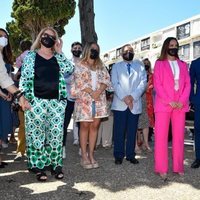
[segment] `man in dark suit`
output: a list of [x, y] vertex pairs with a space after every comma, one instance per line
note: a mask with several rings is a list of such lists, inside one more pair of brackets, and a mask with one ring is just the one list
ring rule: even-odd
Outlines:
[[195, 150], [196, 158], [194, 162], [192, 163], [191, 168], [199, 168], [200, 166], [200, 58], [196, 59], [197, 60], [192, 61], [190, 69], [191, 87], [190, 100], [191, 102], [194, 106], [195, 113], [194, 114], [194, 125], [195, 143]]

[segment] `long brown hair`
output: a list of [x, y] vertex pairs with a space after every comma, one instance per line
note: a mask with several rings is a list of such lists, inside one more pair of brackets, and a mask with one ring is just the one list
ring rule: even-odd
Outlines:
[[[90, 58], [90, 54], [92, 45], [94, 44], [98, 47], [99, 53], [100, 56], [100, 46], [95, 42], [90, 42], [92, 43], [87, 43], [84, 48], [83, 50], [82, 59], [80, 60], [80, 64], [82, 64], [87, 63], [89, 58]], [[102, 69], [103, 67], [103, 63], [101, 59], [100, 58], [99, 56], [96, 60], [95, 58], [94, 65], [95, 65], [97, 69]]]
[[7, 36], [8, 43], [3, 49], [2, 53], [4, 62], [7, 64], [9, 64], [13, 65], [13, 58], [12, 49], [10, 44], [9, 37], [8, 33], [4, 29], [0, 28], [0, 31], [3, 31]]
[[[164, 42], [161, 50], [161, 54], [159, 58], [157, 59], [160, 60], [165, 60], [167, 57], [167, 52], [169, 48], [169, 43], [170, 45], [171, 40], [175, 40], [177, 42], [178, 46], [179, 49], [179, 44], [177, 39], [174, 37], [168, 37]], [[175, 56], [178, 60], [179, 58], [178, 54], [177, 53]]]

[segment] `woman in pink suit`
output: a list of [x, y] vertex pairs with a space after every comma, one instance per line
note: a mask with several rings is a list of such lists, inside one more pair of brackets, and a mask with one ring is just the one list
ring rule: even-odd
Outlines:
[[184, 176], [184, 168], [183, 164], [184, 156], [184, 136], [185, 118], [185, 114], [189, 109], [190, 80], [187, 64], [179, 59], [178, 55], [178, 51], [179, 45], [177, 39], [172, 37], [168, 37], [164, 42], [162, 47], [161, 52], [160, 58], [156, 61], [154, 69], [154, 86], [156, 95], [155, 96], [155, 103], [154, 107], [155, 117], [155, 172], [160, 174], [161, 178], [165, 180], [167, 179], [168, 165], [168, 133], [170, 121], [172, 125], [172, 133], [173, 137], [172, 146], [172, 153], [173, 161], [172, 165], [174, 173], [178, 173], [180, 176]]

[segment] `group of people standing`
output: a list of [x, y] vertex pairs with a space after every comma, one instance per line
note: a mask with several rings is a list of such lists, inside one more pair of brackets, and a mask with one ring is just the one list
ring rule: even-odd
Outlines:
[[[198, 82], [200, 74], [197, 61], [192, 63], [190, 71], [190, 76], [187, 64], [179, 59], [178, 54], [179, 45], [176, 38], [170, 37], [165, 40], [162, 47], [160, 56], [155, 64], [153, 76], [148, 72], [147, 63], [134, 59], [134, 51], [131, 45], [123, 45], [121, 53], [123, 60], [113, 65], [110, 76], [100, 57], [100, 48], [98, 44], [94, 42], [87, 44], [83, 48], [81, 43], [77, 42], [72, 44], [71, 49], [73, 56], [73, 60], [68, 60], [62, 52], [63, 41], [58, 36], [57, 32], [52, 27], [48, 27], [41, 30], [33, 44], [30, 51], [26, 55], [23, 61], [19, 86], [20, 90], [13, 86], [13, 82], [8, 80], [4, 68], [4, 64], [1, 60], [1, 69], [0, 73], [1, 79], [0, 83], [2, 87], [8, 89], [19, 102], [24, 112], [25, 120], [26, 152], [28, 160], [28, 169], [35, 173], [38, 181], [47, 181], [47, 175], [45, 171], [50, 169], [53, 176], [57, 179], [61, 179], [65, 176], [62, 170], [63, 160], [63, 152], [65, 148], [67, 132], [67, 128], [73, 113], [75, 122], [78, 123], [79, 131], [78, 130], [81, 153], [81, 166], [85, 169], [91, 169], [98, 168], [99, 164], [94, 155], [99, 127], [102, 119], [109, 116], [108, 101], [106, 97], [106, 91], [113, 91], [113, 96], [111, 108], [113, 115], [113, 135], [115, 164], [119, 165], [123, 163], [124, 158], [132, 164], [138, 164], [139, 162], [136, 158], [135, 148], [139, 117], [142, 112], [142, 96], [148, 92], [147, 87], [152, 92], [154, 86], [155, 93], [154, 104], [154, 108], [146, 109], [149, 116], [151, 126], [154, 126], [154, 114], [155, 116], [155, 172], [159, 174], [164, 181], [167, 177], [168, 167], [168, 133], [170, 121], [171, 121], [173, 138], [172, 144], [173, 162], [173, 172], [177, 173], [181, 176], [184, 175], [184, 168], [183, 164], [184, 156], [184, 142], [185, 112], [189, 112], [189, 95], [191, 98], [191, 102], [195, 104], [195, 133], [196, 159], [191, 167], [196, 168], [200, 166], [200, 144], [199, 117], [200, 113], [199, 106], [199, 97]], [[197, 90], [194, 91], [194, 85], [197, 80]], [[146, 142], [146, 147], [150, 152], [150, 148]], [[1, 50], [5, 47], [0, 43]], [[5, 35], [0, 36], [0, 42]], [[153, 102], [153, 96], [149, 101]]]

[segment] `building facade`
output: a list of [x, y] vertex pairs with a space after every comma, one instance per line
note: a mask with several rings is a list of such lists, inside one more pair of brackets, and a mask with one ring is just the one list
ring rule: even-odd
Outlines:
[[[198, 15], [180, 22], [162, 29], [149, 34], [142, 37], [126, 43], [130, 44], [133, 48], [135, 53], [135, 58], [141, 60], [148, 57], [151, 62], [153, 67], [155, 62], [160, 54], [161, 48], [164, 41], [167, 37], [175, 37], [178, 39], [180, 47], [179, 50], [179, 57], [183, 60], [189, 64], [195, 59], [200, 56], [200, 15]], [[121, 50], [123, 45], [113, 49], [103, 54], [102, 58], [105, 64], [109, 68], [111, 68], [113, 64], [121, 60]]]

